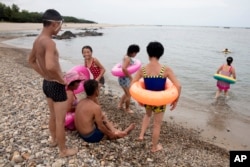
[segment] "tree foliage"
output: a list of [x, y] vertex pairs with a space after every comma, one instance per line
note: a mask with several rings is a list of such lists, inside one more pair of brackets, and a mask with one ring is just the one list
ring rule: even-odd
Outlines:
[[[42, 21], [42, 12], [30, 12], [26, 10], [24, 10], [20, 11], [20, 9], [17, 5], [13, 4], [11, 7], [4, 4], [0, 2], [0, 21], [11, 22], [17, 22], [22, 23], [26, 22], [33, 23], [41, 23]], [[71, 16], [63, 16], [64, 20], [64, 22], [83, 23], [96, 23], [96, 22], [88, 20], [83, 19], [79, 19]]]

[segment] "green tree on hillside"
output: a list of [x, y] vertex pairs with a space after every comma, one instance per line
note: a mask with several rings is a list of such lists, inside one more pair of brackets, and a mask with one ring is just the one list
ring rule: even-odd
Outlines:
[[[18, 6], [14, 4], [10, 7], [0, 2], [0, 21], [11, 22], [17, 22], [21, 23], [23, 22], [38, 23], [42, 22], [42, 15], [43, 13], [34, 12], [30, 12], [26, 10], [22, 10], [20, 13], [20, 9]], [[80, 19], [70, 16], [63, 16], [65, 22], [82, 23], [95, 23], [97, 22], [81, 19]]]

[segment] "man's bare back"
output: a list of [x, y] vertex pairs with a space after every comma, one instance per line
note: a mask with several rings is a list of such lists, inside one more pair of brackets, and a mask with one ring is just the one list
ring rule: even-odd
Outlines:
[[94, 102], [93, 101], [86, 98], [86, 99], [81, 100], [77, 105], [75, 117], [75, 125], [80, 133], [84, 135], [90, 134], [94, 129], [95, 127], [95, 115], [99, 113], [95, 113], [99, 111], [100, 111], [100, 106], [98, 105]]
[[97, 98], [99, 94], [99, 85], [97, 81], [95, 80], [90, 80], [92, 79], [85, 81], [84, 86], [87, 96], [87, 98], [80, 101], [77, 106], [76, 108], [75, 115], [75, 124], [76, 128], [79, 133], [81, 138], [88, 142], [98, 142], [106, 135], [109, 139], [113, 139], [125, 137], [127, 135], [135, 128], [135, 124], [133, 123], [128, 126], [125, 130], [121, 131], [115, 128], [114, 127], [112, 123], [108, 120], [106, 116], [102, 111], [100, 106], [97, 101], [98, 101]]

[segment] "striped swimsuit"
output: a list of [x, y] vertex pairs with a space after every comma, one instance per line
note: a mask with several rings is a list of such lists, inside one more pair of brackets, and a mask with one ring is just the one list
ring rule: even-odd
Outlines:
[[[150, 76], [146, 74], [145, 67], [142, 67], [143, 75], [145, 86], [146, 89], [149, 90], [156, 91], [160, 91], [165, 90], [165, 85], [167, 77], [166, 79], [163, 75], [163, 74], [165, 70], [165, 66], [162, 66], [161, 70], [159, 74], [159, 75], [154, 76]], [[145, 105], [143, 106], [147, 109], [145, 110], [151, 110], [156, 113], [164, 112], [166, 108], [166, 105], [159, 106]]]

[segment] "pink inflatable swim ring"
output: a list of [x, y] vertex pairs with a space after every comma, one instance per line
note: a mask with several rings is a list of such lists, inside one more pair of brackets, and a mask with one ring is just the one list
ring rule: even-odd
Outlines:
[[[113, 67], [111, 71], [112, 75], [119, 77], [124, 77], [125, 75], [122, 70], [122, 65], [123, 64], [119, 63], [117, 64]], [[136, 71], [140, 69], [141, 65], [141, 62], [139, 60], [135, 59], [134, 62], [134, 64], [133, 64], [128, 67], [127, 68], [128, 72], [131, 74], [135, 73]]]
[[75, 90], [74, 91], [75, 94], [78, 94], [84, 91], [84, 87], [83, 85], [85, 80], [89, 80], [90, 78], [90, 73], [89, 71], [85, 66], [81, 65], [76, 65], [78, 66], [74, 66], [71, 70], [70, 68], [69, 72], [71, 71], [75, 71], [82, 74], [83, 75], [85, 79], [82, 81], [81, 82], [77, 89]]
[[74, 112], [69, 112], [66, 114], [65, 121], [65, 127], [70, 130], [75, 130], [74, 120], [75, 114]]

